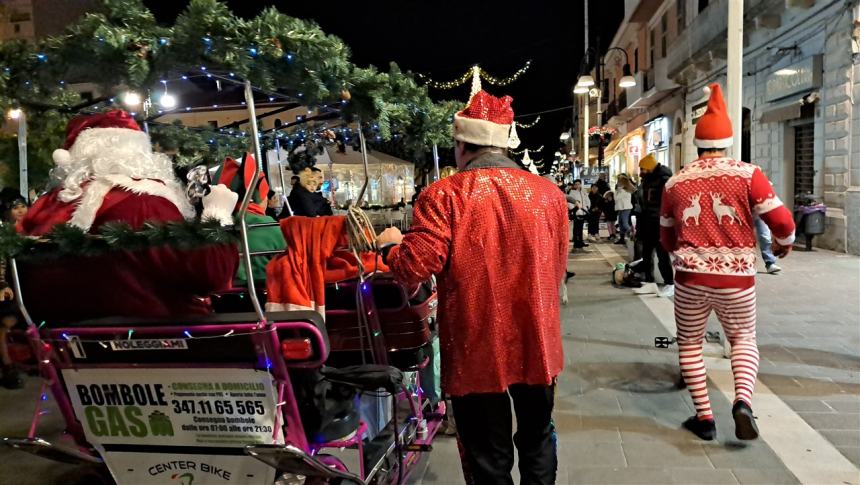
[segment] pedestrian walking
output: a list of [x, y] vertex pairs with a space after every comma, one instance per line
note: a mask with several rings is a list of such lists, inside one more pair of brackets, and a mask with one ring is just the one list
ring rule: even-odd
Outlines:
[[735, 423], [735, 434], [738, 439], [749, 440], [759, 437], [751, 405], [759, 361], [756, 339], [756, 293], [755, 289], [756, 235], [754, 219], [757, 215], [774, 232], [773, 253], [782, 258], [790, 252], [795, 228], [792, 216], [775, 194], [769, 181], [758, 167], [726, 157], [725, 149], [732, 145], [732, 125], [727, 115], [720, 86], [713, 83], [705, 113], [696, 125], [695, 143], [699, 150], [699, 158], [684, 168], [666, 184], [660, 215], [662, 246], [675, 255], [674, 263], [677, 273], [677, 292], [674, 301], [681, 372], [692, 397], [696, 415], [684, 422], [684, 427], [704, 440], [713, 440], [716, 435], [714, 417], [708, 397], [707, 378], [702, 353], [706, 325], [711, 311], [715, 312], [731, 347], [731, 363], [735, 387], [735, 396], [732, 412]]
[[[564, 196], [552, 182], [523, 170], [505, 155], [513, 114], [510, 96], [498, 99], [480, 90], [454, 119], [455, 158], [460, 172], [438, 182], [417, 201], [411, 231], [404, 236], [397, 228], [388, 228], [377, 240], [396, 279], [410, 288], [436, 274], [439, 287], [439, 331], [442, 348], [442, 383], [452, 402], [467, 482], [478, 484], [511, 484], [515, 442], [518, 451], [520, 475], [523, 483], [547, 485], [555, 484], [557, 463], [552, 415], [555, 381], [564, 366], [562, 351], [558, 295], [567, 262], [567, 209]], [[517, 422], [517, 433], [512, 440], [511, 399]], [[527, 284], [531, 291], [524, 295], [522, 287]]]
[[602, 209], [604, 202], [603, 196], [599, 193], [599, 188], [596, 184], [591, 186], [588, 195], [589, 200], [588, 221], [588, 238], [589, 242], [597, 242], [599, 239], [599, 226]]
[[615, 206], [619, 227], [619, 237], [615, 244], [626, 245], [626, 236], [630, 233], [631, 225], [631, 213], [633, 208], [632, 195], [636, 190], [635, 186], [626, 174], [619, 174], [617, 186], [614, 192]]
[[582, 183], [580, 179], [575, 179], [570, 189], [566, 196], [573, 224], [573, 235], [574, 249], [580, 249], [589, 246], [583, 239], [583, 233], [590, 206], [590, 200], [587, 193], [582, 188]]
[[660, 210], [664, 187], [667, 182], [672, 175], [671, 170], [657, 162], [653, 155], [648, 154], [639, 163], [642, 176], [641, 191], [641, 213], [637, 218], [636, 237], [642, 241], [641, 261], [633, 268], [636, 273], [643, 273], [645, 282], [651, 283], [655, 282], [653, 270], [653, 256], [656, 251], [658, 261], [658, 267], [665, 287], [657, 293], [662, 297], [671, 297], [675, 291], [672, 264], [669, 254], [660, 246]]

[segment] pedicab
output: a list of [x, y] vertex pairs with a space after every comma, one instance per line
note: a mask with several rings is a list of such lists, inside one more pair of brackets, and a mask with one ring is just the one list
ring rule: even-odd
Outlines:
[[[43, 381], [27, 437], [2, 438], [7, 446], [62, 462], [93, 466], [106, 471], [117, 484], [175, 483], [185, 485], [225, 484], [404, 483], [423, 452], [428, 452], [445, 411], [443, 403], [426, 397], [418, 373], [432, 361], [437, 290], [430, 281], [414, 291], [399, 286], [389, 275], [358, 273], [357, 277], [330, 285], [331, 298], [325, 317], [314, 311], [264, 311], [254, 279], [251, 258], [261, 255], [250, 251], [247, 232], [256, 228], [244, 222], [252, 191], [245, 192], [238, 219], [242, 262], [249, 277], [248, 286], [216, 297], [245, 301], [250, 312], [217, 313], [197, 318], [168, 319], [106, 318], [92, 321], [35, 323], [27, 309], [26, 273], [13, 258], [10, 263], [16, 298], [26, 323]], [[52, 396], [65, 422], [65, 435], [57, 442], [40, 438], [39, 424], [48, 396]], [[377, 413], [375, 424], [360, 418], [360, 409], [368, 400], [375, 405], [390, 403], [390, 408]], [[249, 82], [244, 89], [250, 118], [255, 120], [254, 101]], [[251, 124], [255, 160], [261, 161], [257, 127]], [[365, 227], [358, 227], [368, 250], [372, 245]], [[257, 161], [252, 184], [261, 177], [261, 165]]]

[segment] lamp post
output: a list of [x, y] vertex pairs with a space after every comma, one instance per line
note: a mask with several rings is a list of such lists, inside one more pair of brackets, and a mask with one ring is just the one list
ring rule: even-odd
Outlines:
[[[598, 101], [597, 107], [598, 123], [602, 111], [601, 106], [603, 70], [605, 68], [604, 55], [614, 50], [622, 52], [625, 60], [622, 69], [622, 76], [619, 81], [618, 86], [625, 89], [636, 86], [636, 81], [631, 72], [629, 61], [629, 56], [626, 50], [616, 47], [609, 48], [606, 53], [601, 54], [598, 40], [598, 45], [592, 48], [587, 49], [580, 66], [580, 75], [573, 92], [577, 94], [587, 94], [584, 100], [583, 147], [584, 154], [583, 159], [584, 163], [588, 164], [588, 134], [590, 97], [596, 97]], [[584, 69], [589, 60], [589, 53], [596, 58], [595, 69], [596, 80]], [[598, 147], [598, 167], [602, 166], [602, 156], [600, 156], [600, 147]]]
[[13, 108], [8, 111], [7, 118], [17, 121], [18, 125], [18, 133], [17, 140], [19, 156], [19, 190], [22, 197], [29, 201], [28, 172], [27, 145], [27, 137], [28, 133], [27, 126], [27, 117], [25, 112], [19, 108]]

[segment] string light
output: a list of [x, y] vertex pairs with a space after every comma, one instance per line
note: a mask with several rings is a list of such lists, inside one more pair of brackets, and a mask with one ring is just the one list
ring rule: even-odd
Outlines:
[[526, 129], [534, 127], [540, 121], [541, 117], [537, 115], [537, 117], [533, 122], [529, 124], [525, 124], [518, 121], [516, 123], [518, 128], [524, 128]]
[[545, 145], [541, 145], [539, 148], [535, 149], [530, 149], [526, 148], [518, 151], [512, 150], [509, 152], [515, 155], [521, 155], [525, 153], [526, 151], [533, 152], [539, 152], [543, 150]]
[[509, 77], [503, 78], [498, 78], [490, 74], [479, 66], [475, 66], [466, 71], [463, 75], [451, 81], [443, 82], [436, 81], [425, 75], [417, 74], [419, 78], [426, 81], [428, 86], [438, 89], [446, 90], [455, 88], [463, 85], [471, 80], [475, 71], [474, 67], [478, 67], [477, 72], [482, 80], [496, 86], [505, 86], [510, 84], [515, 81], [525, 73], [531, 65], [530, 60], [522, 67]]

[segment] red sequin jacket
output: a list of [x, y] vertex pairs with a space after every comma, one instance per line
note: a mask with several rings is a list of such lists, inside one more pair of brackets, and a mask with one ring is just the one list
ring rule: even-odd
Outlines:
[[413, 223], [402, 244], [391, 250], [387, 260], [397, 280], [411, 287], [437, 274], [440, 304], [438, 314], [442, 361], [443, 391], [455, 396], [477, 393], [503, 392], [511, 384], [549, 385], [564, 367], [560, 324], [559, 287], [566, 269], [568, 246], [568, 223], [565, 197], [554, 184], [517, 167], [514, 163], [498, 154], [486, 154], [476, 159], [463, 171], [429, 186], [416, 201]]

